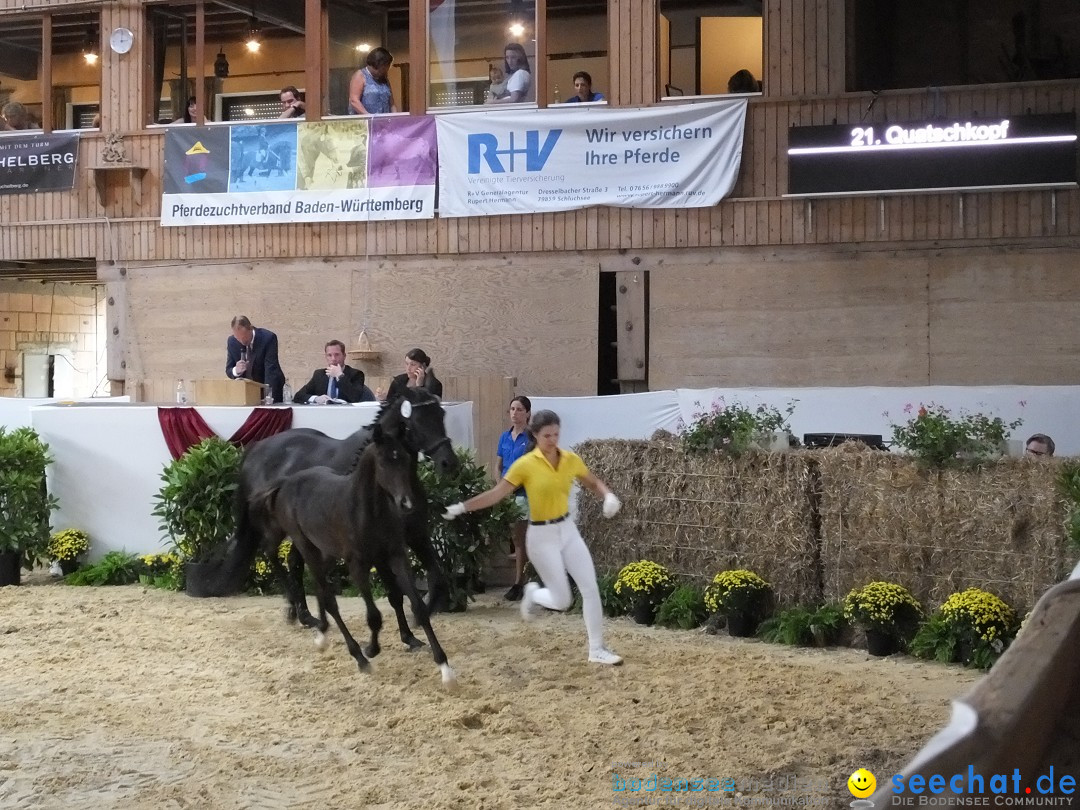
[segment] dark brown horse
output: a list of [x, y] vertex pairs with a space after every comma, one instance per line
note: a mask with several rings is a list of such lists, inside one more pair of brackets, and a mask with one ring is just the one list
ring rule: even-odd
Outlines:
[[[224, 595], [245, 589], [252, 561], [260, 548], [285, 592], [290, 619], [312, 627], [318, 623], [308, 610], [303, 587], [303, 558], [295, 547], [290, 554], [288, 575], [278, 560], [277, 549], [287, 535], [275, 521], [252, 503], [253, 494], [267, 489], [304, 470], [323, 465], [341, 474], [351, 471], [360, 452], [370, 443], [374, 426], [366, 426], [341, 441], [311, 429], [293, 429], [262, 440], [248, 450], [242, 463], [236, 499], [236, 531], [211, 585], [211, 594]], [[405, 518], [406, 542], [427, 572], [429, 612], [442, 610], [448, 592], [442, 566], [428, 534], [427, 498], [416, 472], [419, 451], [432, 458], [440, 472], [454, 472], [460, 464], [445, 431], [445, 415], [439, 399], [423, 389], [409, 388], [396, 403], [388, 403], [378, 413], [375, 423], [400, 441], [410, 455], [414, 508]], [[402, 595], [391, 582], [386, 582], [389, 598], [397, 617], [401, 639], [412, 649], [423, 646], [410, 630], [404, 615]]]
[[[252, 495], [252, 503], [289, 536], [313, 574], [319, 611], [316, 645], [324, 647], [328, 613], [333, 618], [361, 671], [369, 670], [369, 660], [378, 654], [382, 617], [373, 599], [369, 572], [374, 568], [386, 584], [409, 597], [416, 621], [423, 629], [445, 685], [452, 685], [457, 679], [431, 627], [427, 607], [419, 596], [407, 558], [404, 519], [415, 505], [410, 455], [398, 439], [383, 428], [382, 420], [373, 427], [372, 440], [358, 456], [353, 471], [345, 476], [323, 466], [305, 470]], [[366, 604], [371, 641], [363, 651], [342, 620], [333, 590], [327, 582], [327, 567], [333, 559], [343, 559]]]

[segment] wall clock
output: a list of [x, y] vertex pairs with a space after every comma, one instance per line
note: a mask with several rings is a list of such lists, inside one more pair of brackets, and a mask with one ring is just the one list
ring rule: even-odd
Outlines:
[[124, 54], [130, 51], [133, 45], [134, 40], [134, 36], [131, 30], [123, 27], [119, 27], [112, 31], [109, 41], [111, 49], [118, 54]]

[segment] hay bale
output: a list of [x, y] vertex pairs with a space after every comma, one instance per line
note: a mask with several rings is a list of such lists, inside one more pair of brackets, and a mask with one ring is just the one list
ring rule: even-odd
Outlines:
[[821, 559], [826, 598], [842, 598], [849, 589], [879, 578], [904, 584], [929, 609], [935, 608], [953, 592], [972, 586], [988, 589], [1022, 611], [1029, 609], [1044, 591], [1067, 575], [1074, 553], [1069, 550], [1063, 527], [1067, 511], [1054, 487], [1059, 465], [1007, 458], [968, 468], [926, 469], [907, 458], [846, 444], [838, 448], [812, 451], [820, 474]]
[[676, 440], [654, 441], [587, 441], [576, 449], [593, 472], [609, 484], [624, 501], [624, 509], [614, 520], [603, 520], [597, 500], [587, 495], [580, 502], [579, 522], [599, 569], [614, 572], [630, 561], [647, 558], [665, 565], [677, 575], [705, 583], [719, 570], [738, 567], [753, 569], [771, 583], [781, 603], [819, 602], [821, 595], [820, 569], [811, 508], [809, 462], [796, 454], [749, 452], [735, 459], [720, 453], [686, 453]]

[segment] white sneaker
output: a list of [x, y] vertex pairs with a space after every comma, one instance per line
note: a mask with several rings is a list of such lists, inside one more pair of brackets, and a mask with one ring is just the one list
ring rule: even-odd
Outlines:
[[533, 595], [540, 587], [538, 583], [530, 581], [524, 585], [524, 592], [520, 604], [520, 610], [523, 621], [530, 622], [534, 617], [533, 612]]
[[600, 648], [589, 653], [588, 662], [605, 665], [618, 665], [623, 662], [623, 658], [606, 648]]

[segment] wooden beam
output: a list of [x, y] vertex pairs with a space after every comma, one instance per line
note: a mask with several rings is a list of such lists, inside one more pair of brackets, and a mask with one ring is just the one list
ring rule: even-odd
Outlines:
[[409, 0], [409, 52], [410, 56], [409, 75], [409, 92], [410, 114], [421, 115], [426, 113], [428, 104], [428, 86], [429, 66], [428, 55], [429, 33], [428, 16], [429, 0]]
[[52, 14], [46, 13], [42, 20], [42, 50], [41, 81], [42, 113], [42, 130], [47, 133], [52, 131], [53, 127], [52, 61]]
[[545, 108], [550, 104], [548, 83], [547, 58], [548, 51], [547, 26], [547, 5], [546, 0], [536, 0], [535, 9], [535, 29], [537, 46], [536, 63], [533, 67], [533, 76], [536, 84], [535, 94], [538, 107]]
[[305, 92], [306, 120], [311, 121], [321, 119], [323, 112], [323, 95], [322, 54], [326, 46], [325, 39], [322, 35], [323, 27], [323, 0], [305, 0]]
[[[205, 0], [197, 0], [195, 12], [196, 41], [195, 48], [195, 87], [196, 109], [195, 123], [201, 127], [205, 122], [205, 113], [207, 101], [205, 90], [205, 66], [206, 62], [205, 35]], [[185, 113], [187, 99], [184, 99]]]

